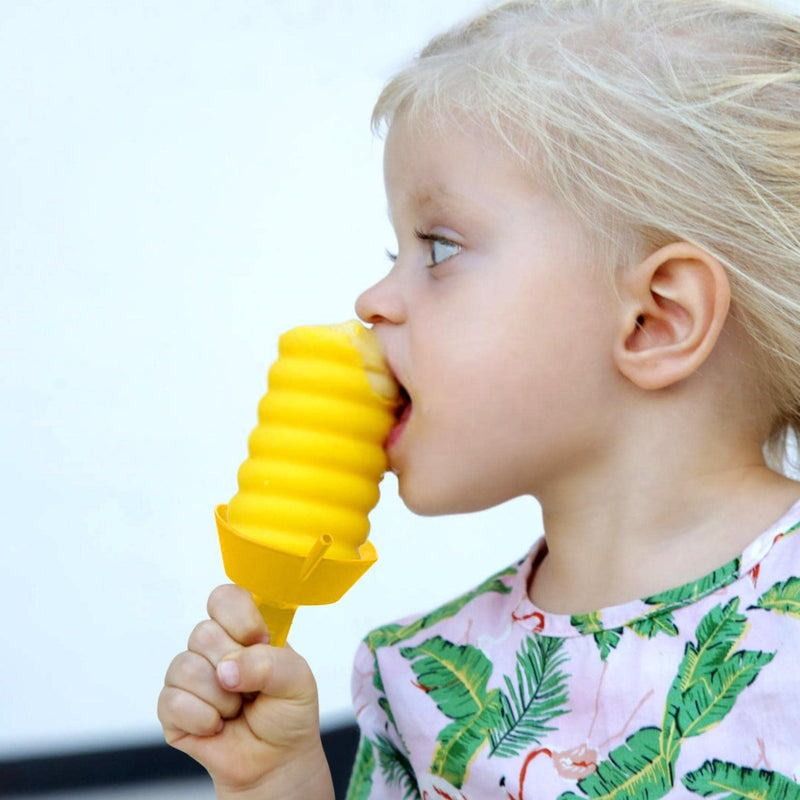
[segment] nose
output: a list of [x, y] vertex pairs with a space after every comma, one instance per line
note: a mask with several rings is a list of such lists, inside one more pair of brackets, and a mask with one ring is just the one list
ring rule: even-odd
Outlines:
[[388, 322], [397, 324], [403, 321], [405, 317], [405, 304], [397, 284], [397, 279], [394, 268], [388, 275], [361, 294], [356, 300], [355, 309], [358, 316], [364, 323]]

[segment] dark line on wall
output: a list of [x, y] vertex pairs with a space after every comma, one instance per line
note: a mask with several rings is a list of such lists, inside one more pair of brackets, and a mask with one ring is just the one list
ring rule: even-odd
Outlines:
[[[131, 747], [0, 761], [0, 798], [25, 797], [46, 793], [96, 789], [102, 787], [125, 787], [140, 783], [164, 781], [201, 779], [208, 776], [205, 770], [189, 757], [165, 744], [146, 746], [136, 745]], [[332, 771], [337, 800], [344, 797], [358, 743], [358, 730], [355, 724], [326, 730], [322, 735], [323, 745]]]

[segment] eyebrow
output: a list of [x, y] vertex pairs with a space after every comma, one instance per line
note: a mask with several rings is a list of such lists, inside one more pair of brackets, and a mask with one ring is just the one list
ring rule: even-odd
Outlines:
[[420, 207], [424, 207], [441, 203], [450, 206], [463, 206], [468, 199], [463, 195], [452, 192], [440, 185], [416, 191], [413, 196], [414, 202]]
[[[422, 209], [439, 206], [448, 211], [452, 210], [456, 212], [466, 212], [472, 216], [476, 215], [476, 207], [481, 207], [476, 201], [465, 195], [450, 191], [442, 185], [433, 185], [430, 187], [419, 189], [412, 194], [411, 199], [415, 206]], [[388, 204], [386, 209], [388, 220], [393, 222]]]

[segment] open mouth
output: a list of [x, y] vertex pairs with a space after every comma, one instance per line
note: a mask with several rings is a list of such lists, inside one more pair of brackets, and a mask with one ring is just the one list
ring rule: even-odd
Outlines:
[[400, 396], [397, 409], [395, 415], [396, 419], [400, 420], [410, 409], [412, 402], [407, 390], [400, 384], [399, 389]]
[[387, 450], [394, 445], [400, 438], [411, 415], [413, 404], [409, 394], [401, 384], [400, 387], [400, 398], [395, 415], [397, 421], [388, 435], [385, 446]]

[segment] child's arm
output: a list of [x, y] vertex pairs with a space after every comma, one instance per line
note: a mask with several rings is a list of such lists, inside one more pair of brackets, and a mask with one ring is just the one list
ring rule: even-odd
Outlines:
[[158, 704], [158, 714], [168, 743], [192, 756], [208, 770], [214, 782], [218, 798], [253, 800], [304, 798], [334, 799], [330, 772], [321, 744], [316, 683], [306, 662], [289, 647], [279, 648], [268, 646], [268, 631], [248, 591], [227, 584], [214, 590], [207, 601], [210, 619], [200, 623], [190, 635], [188, 650], [178, 655], [169, 667]]

